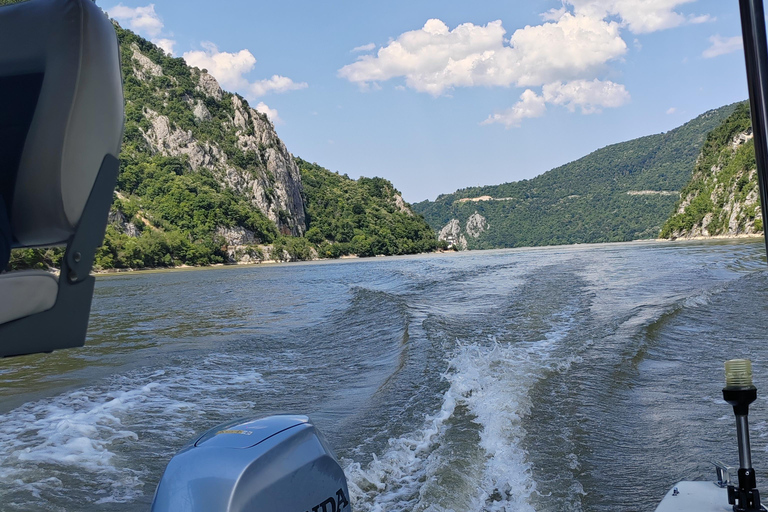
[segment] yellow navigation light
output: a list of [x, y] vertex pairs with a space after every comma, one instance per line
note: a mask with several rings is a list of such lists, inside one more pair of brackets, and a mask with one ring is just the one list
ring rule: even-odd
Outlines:
[[753, 385], [752, 380], [752, 372], [751, 361], [747, 359], [733, 359], [725, 362], [725, 369], [726, 387], [749, 387]]

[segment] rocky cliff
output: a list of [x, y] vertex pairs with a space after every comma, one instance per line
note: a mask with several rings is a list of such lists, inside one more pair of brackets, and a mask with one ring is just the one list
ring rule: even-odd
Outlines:
[[[147, 145], [142, 147], [126, 145], [124, 151], [147, 150], [152, 154], [182, 157], [191, 172], [209, 171], [221, 186], [244, 196], [277, 226], [281, 233], [300, 236], [306, 229], [299, 170], [268, 118], [252, 108], [239, 96], [222, 90], [214, 77], [203, 70], [188, 67], [179, 59], [168, 58], [157, 47], [119, 28], [123, 58], [123, 70], [126, 87], [126, 108], [129, 125], [135, 123]], [[161, 101], [146, 101], [153, 97]], [[129, 132], [133, 126], [126, 126]]]
[[121, 156], [121, 170], [104, 246], [97, 257], [97, 265], [103, 268], [157, 266], [257, 261], [269, 255], [269, 245], [282, 236], [299, 237], [306, 233], [307, 225], [300, 171], [267, 117], [249, 106], [242, 97], [222, 90], [215, 78], [203, 70], [188, 66], [183, 59], [172, 58], [156, 46], [129, 31], [116, 27], [120, 43], [126, 107], [125, 136]]
[[487, 219], [475, 211], [468, 219], [464, 225], [457, 219], [452, 219], [439, 231], [438, 240], [447, 242], [448, 247], [460, 250], [466, 250], [468, 247], [468, 237], [471, 239], [476, 239], [484, 232], [488, 229], [489, 225]]
[[692, 179], [682, 192], [674, 213], [663, 226], [659, 237], [672, 239], [714, 236], [735, 236], [762, 233], [763, 225], [757, 179], [753, 137], [748, 106], [743, 104], [719, 126], [709, 134], [696, 164]]

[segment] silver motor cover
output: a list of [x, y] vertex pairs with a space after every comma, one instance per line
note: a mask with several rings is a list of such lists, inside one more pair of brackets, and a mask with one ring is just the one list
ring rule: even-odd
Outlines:
[[326, 441], [306, 416], [281, 415], [249, 421], [232, 423], [212, 429], [178, 453], [169, 463], [157, 488], [151, 511], [156, 512], [202, 512], [223, 511], [232, 512], [263, 511], [308, 512], [351, 512], [347, 483], [343, 471]]

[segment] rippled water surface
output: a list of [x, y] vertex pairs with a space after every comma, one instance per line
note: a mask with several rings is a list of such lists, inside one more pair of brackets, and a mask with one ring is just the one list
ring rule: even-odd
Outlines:
[[[166, 463], [190, 438], [228, 419], [290, 412], [310, 414], [334, 447], [347, 473], [355, 511], [652, 511], [670, 486], [680, 479], [710, 479], [709, 459], [737, 462], [732, 412], [721, 400], [722, 361], [735, 357], [751, 357], [762, 397], [768, 396], [768, 274], [762, 242], [653, 244], [645, 243], [561, 247], [108, 276], [98, 278], [89, 335], [85, 348], [46, 355], [0, 360], [0, 510], [146, 510]], [[750, 414], [757, 481], [768, 482], [768, 403], [760, 397]]]

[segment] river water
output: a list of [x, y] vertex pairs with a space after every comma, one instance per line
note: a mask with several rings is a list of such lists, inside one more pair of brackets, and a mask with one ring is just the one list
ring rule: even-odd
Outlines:
[[[333, 445], [347, 473], [354, 511], [652, 511], [671, 485], [681, 479], [712, 479], [711, 458], [738, 465], [732, 410], [721, 400], [723, 360], [735, 357], [752, 358], [759, 390], [768, 388], [768, 278], [762, 242], [639, 243], [576, 246], [103, 276], [98, 278], [86, 348], [0, 361], [0, 510], [146, 510], [168, 458], [197, 434], [227, 420], [285, 412], [309, 414]], [[763, 392], [750, 414], [757, 481], [768, 483], [768, 392]]]

